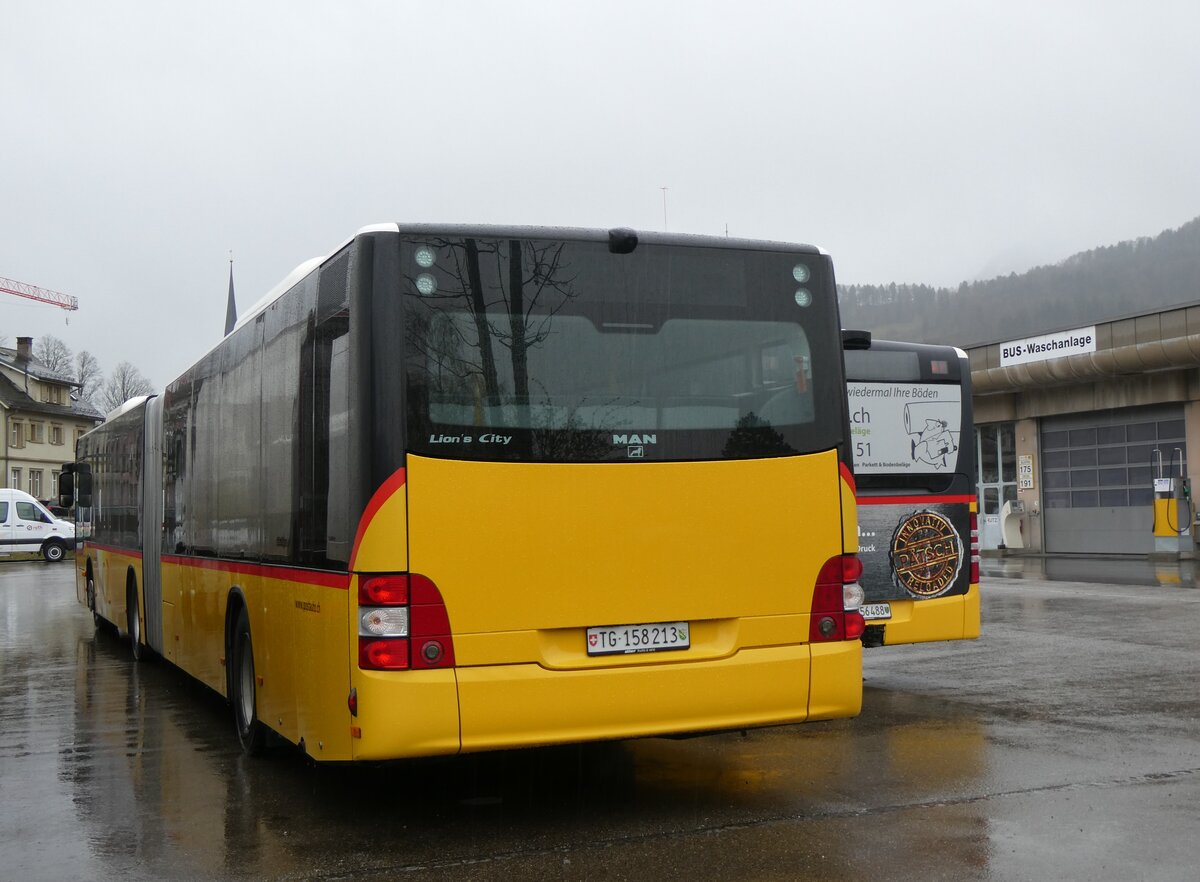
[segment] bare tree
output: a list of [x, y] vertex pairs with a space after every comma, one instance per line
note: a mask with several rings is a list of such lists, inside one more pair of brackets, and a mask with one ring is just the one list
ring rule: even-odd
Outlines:
[[115, 409], [131, 398], [141, 395], [149, 394], [153, 389], [151, 383], [141, 374], [139, 370], [127, 361], [123, 361], [116, 366], [105, 384], [101, 393], [101, 403], [108, 410]]
[[82, 350], [75, 356], [75, 379], [80, 385], [80, 397], [84, 400], [90, 402], [99, 391], [103, 381], [103, 376], [97, 359], [88, 350]]
[[73, 354], [63, 341], [51, 335], [45, 335], [37, 340], [34, 346], [33, 353], [35, 357], [43, 366], [56, 373], [69, 374], [72, 362]]

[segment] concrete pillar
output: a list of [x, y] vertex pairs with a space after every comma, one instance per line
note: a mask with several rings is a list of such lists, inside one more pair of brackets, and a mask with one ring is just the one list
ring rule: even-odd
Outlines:
[[[1041, 481], [1038, 421], [1034, 419], [1020, 419], [1015, 422], [1015, 452], [1018, 486], [1018, 498], [1024, 505], [1025, 513], [1022, 524], [1022, 530], [1026, 551], [1042, 552], [1044, 546], [1044, 535], [1041, 499]], [[1032, 487], [1020, 488], [1022, 457], [1029, 457], [1032, 471]]]

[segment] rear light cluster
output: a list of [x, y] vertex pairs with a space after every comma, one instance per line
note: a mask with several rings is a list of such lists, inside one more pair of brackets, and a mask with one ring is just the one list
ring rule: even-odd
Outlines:
[[448, 614], [439, 590], [431, 580], [419, 573], [361, 576], [359, 584], [359, 668], [374, 670], [395, 670], [454, 667], [454, 651]]
[[978, 584], [980, 580], [980, 551], [978, 521], [978, 515], [973, 512], [970, 516], [970, 584]]
[[864, 598], [864, 592], [858, 581], [863, 571], [862, 562], [854, 555], [839, 555], [828, 560], [818, 575], [813, 597], [810, 631], [810, 642], [823, 642], [860, 639], [865, 629], [865, 622], [860, 611]]

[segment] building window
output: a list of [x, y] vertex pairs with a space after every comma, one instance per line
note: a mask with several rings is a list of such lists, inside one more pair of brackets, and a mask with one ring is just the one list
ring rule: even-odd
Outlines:
[[1018, 490], [1015, 449], [1015, 423], [980, 426], [977, 431], [978, 475], [980, 513], [986, 517], [998, 517], [1004, 502], [1016, 501]]
[[24, 440], [25, 436], [23, 423], [14, 420], [10, 425], [10, 446], [14, 448], [20, 448], [24, 447]]
[[29, 473], [29, 494], [40, 500], [42, 494], [42, 487], [43, 471], [39, 469], [31, 469]]
[[39, 444], [44, 443], [44, 423], [38, 422], [30, 422], [29, 439], [30, 443], [35, 443]]
[[59, 446], [63, 445], [63, 427], [59, 425], [51, 425], [50, 438], [51, 444]]
[[51, 385], [47, 387], [47, 402], [60, 405], [64, 403], [63, 389], [61, 386]]
[[22, 470], [19, 468], [12, 468], [10, 476], [10, 484], [9, 486], [15, 489], [21, 489]]

